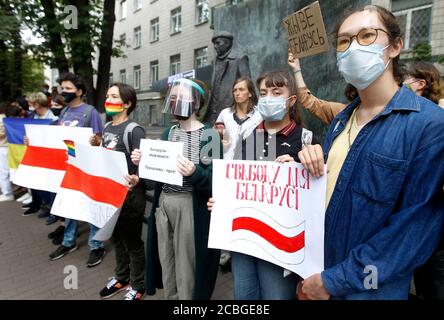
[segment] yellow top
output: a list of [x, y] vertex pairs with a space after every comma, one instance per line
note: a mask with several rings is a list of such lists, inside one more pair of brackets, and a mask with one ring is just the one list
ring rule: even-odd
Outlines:
[[327, 183], [326, 206], [328, 207], [329, 202], [333, 192], [340, 172], [343, 164], [348, 154], [350, 148], [359, 132], [361, 128], [357, 126], [356, 121], [356, 108], [353, 112], [343, 131], [337, 136], [333, 142], [329, 152], [327, 163]]

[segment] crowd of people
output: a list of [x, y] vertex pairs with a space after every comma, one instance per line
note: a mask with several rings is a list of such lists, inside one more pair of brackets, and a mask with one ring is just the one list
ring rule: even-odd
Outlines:
[[[105, 111], [112, 120], [104, 125], [96, 109], [82, 101], [87, 89], [80, 77], [71, 73], [60, 75], [60, 93], [49, 94], [47, 89], [0, 107], [0, 122], [4, 116], [54, 120], [53, 125], [91, 127], [94, 131], [90, 144], [122, 152], [126, 155], [129, 175], [125, 177], [129, 191], [122, 208], [112, 238], [116, 254], [115, 271], [99, 294], [104, 300], [126, 289], [125, 300], [141, 300], [145, 293], [152, 295], [162, 287], [166, 299], [210, 299], [216, 282], [219, 264], [231, 260], [235, 300], [282, 299], [407, 299], [414, 283], [416, 297], [427, 300], [444, 299], [444, 240], [442, 227], [444, 222], [444, 136], [444, 110], [438, 106], [443, 95], [439, 72], [430, 62], [411, 62], [404, 68], [399, 61], [403, 42], [400, 26], [391, 12], [379, 6], [367, 6], [344, 15], [335, 29], [335, 44], [338, 70], [348, 84], [344, 92], [349, 104], [319, 99], [307, 87], [304, 81], [300, 62], [289, 50], [288, 63], [291, 71], [270, 70], [259, 76], [255, 84], [248, 76], [237, 79], [232, 86], [233, 104], [221, 111], [214, 124], [202, 123], [202, 110], [209, 110], [209, 92], [205, 83], [197, 79], [179, 79], [173, 82], [167, 93], [163, 112], [172, 115], [175, 123], [163, 132], [161, 140], [183, 142], [183, 155], [177, 159], [177, 169], [184, 178], [181, 186], [138, 178], [138, 168], [142, 155], [139, 142], [145, 137], [144, 129], [128, 117], [137, 107], [136, 91], [129, 84], [111, 83], [106, 95]], [[207, 247], [211, 211], [215, 201], [212, 197], [212, 159], [253, 160], [251, 161], [300, 162], [314, 178], [327, 174], [324, 270], [305, 279], [277, 265], [244, 253], [222, 251]], [[77, 249], [78, 220], [57, 218], [49, 213], [56, 194], [30, 189], [23, 198], [26, 217], [39, 211], [39, 218], [47, 217], [47, 224], [62, 223], [48, 237], [59, 247], [48, 256], [55, 261]], [[0, 124], [0, 201], [14, 200], [8, 174], [5, 132]], [[330, 127], [322, 145], [304, 125], [300, 115], [300, 105]], [[89, 223], [89, 247], [88, 268], [101, 263], [106, 253], [103, 242], [92, 239], [99, 228]], [[145, 192], [154, 188], [154, 197], [148, 219], [146, 243], [141, 239], [146, 203]], [[377, 287], [365, 286], [366, 266], [374, 266], [378, 269]], [[202, 156], [202, 149], [212, 149], [212, 154]], [[257, 140], [263, 144], [264, 150], [256, 150]], [[275, 149], [269, 148], [268, 139], [275, 141]], [[207, 139], [216, 136], [221, 139]]]

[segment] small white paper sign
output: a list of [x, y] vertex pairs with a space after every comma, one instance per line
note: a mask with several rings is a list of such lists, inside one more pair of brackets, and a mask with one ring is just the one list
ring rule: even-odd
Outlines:
[[142, 155], [139, 167], [139, 177], [173, 185], [183, 186], [183, 176], [178, 172], [177, 165], [177, 159], [178, 155], [183, 155], [183, 142], [175, 142], [147, 139], [141, 139], [140, 148]]

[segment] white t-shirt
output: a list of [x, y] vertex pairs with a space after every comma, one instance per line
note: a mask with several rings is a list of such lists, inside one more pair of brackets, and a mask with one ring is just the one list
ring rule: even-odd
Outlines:
[[235, 148], [240, 139], [244, 139], [250, 135], [253, 131], [262, 121], [262, 117], [256, 109], [256, 107], [248, 114], [246, 119], [241, 120], [236, 117], [231, 107], [230, 108], [226, 108], [221, 111], [216, 121], [216, 124], [224, 124], [225, 128], [227, 132], [224, 135], [224, 140], [228, 140], [228, 145], [224, 145], [224, 159], [228, 159], [230, 160], [234, 158]]

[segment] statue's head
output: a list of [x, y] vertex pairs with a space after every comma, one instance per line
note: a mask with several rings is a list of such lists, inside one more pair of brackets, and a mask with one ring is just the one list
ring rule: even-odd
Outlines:
[[233, 44], [233, 36], [230, 32], [222, 31], [213, 36], [212, 41], [214, 45], [215, 51], [217, 52], [217, 56], [223, 56], [232, 48]]

